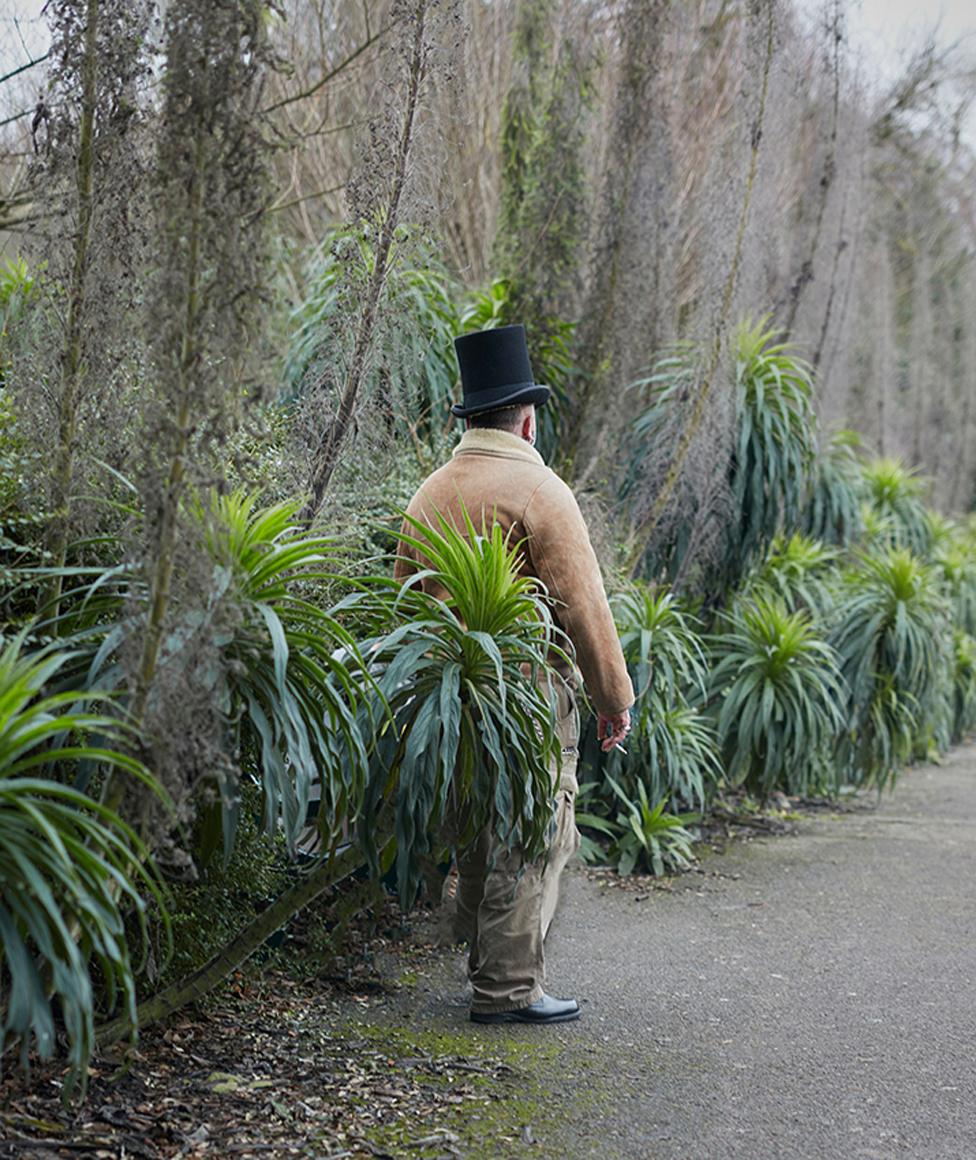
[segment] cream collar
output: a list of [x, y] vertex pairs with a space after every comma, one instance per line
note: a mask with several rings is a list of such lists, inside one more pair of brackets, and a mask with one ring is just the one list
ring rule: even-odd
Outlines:
[[467, 453], [486, 454], [509, 458], [520, 459], [544, 466], [544, 460], [535, 448], [519, 436], [507, 431], [491, 428], [471, 428], [464, 431], [460, 442], [453, 452], [454, 456]]

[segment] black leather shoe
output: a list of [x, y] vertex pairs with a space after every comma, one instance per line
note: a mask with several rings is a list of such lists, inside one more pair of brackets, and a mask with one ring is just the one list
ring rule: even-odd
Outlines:
[[577, 1000], [561, 1000], [543, 994], [537, 1001], [525, 1007], [509, 1011], [489, 1013], [471, 1012], [470, 1018], [472, 1022], [495, 1024], [501, 1023], [520, 1022], [535, 1024], [547, 1024], [572, 1021], [578, 1019], [581, 1013]]

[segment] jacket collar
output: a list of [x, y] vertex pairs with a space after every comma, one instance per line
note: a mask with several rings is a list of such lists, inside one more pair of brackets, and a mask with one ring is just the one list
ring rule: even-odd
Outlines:
[[538, 451], [521, 437], [507, 431], [491, 428], [470, 428], [464, 432], [460, 442], [453, 452], [453, 456], [465, 454], [486, 454], [507, 458], [524, 460], [542, 466], [546, 465]]

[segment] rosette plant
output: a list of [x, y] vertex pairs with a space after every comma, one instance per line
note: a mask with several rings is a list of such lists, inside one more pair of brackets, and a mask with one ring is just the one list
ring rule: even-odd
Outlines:
[[831, 545], [844, 546], [858, 539], [863, 530], [862, 500], [864, 491], [860, 453], [862, 446], [862, 439], [855, 431], [843, 430], [833, 435], [814, 466], [801, 522], [803, 531], [812, 538]]
[[[408, 517], [400, 538], [414, 547], [426, 564], [403, 584], [375, 576], [344, 603], [371, 626], [369, 637], [361, 646], [374, 687], [363, 694], [377, 726], [360, 834], [375, 863], [377, 835], [395, 829], [398, 891], [403, 905], [412, 903], [434, 833], [449, 818], [461, 846], [487, 825], [508, 848], [521, 847], [527, 860], [544, 854], [553, 816], [554, 787], [551, 770], [560, 756], [549, 665], [556, 656], [567, 658], [565, 639], [555, 626], [539, 582], [519, 574], [518, 544], [508, 542], [498, 526], [479, 531], [466, 514], [462, 532], [441, 516], [433, 527]], [[422, 588], [426, 580], [437, 596]]]
[[778, 597], [761, 593], [726, 613], [727, 630], [712, 639], [711, 691], [719, 741], [729, 782], [767, 799], [776, 790], [799, 796], [824, 787], [833, 746], [845, 723], [842, 711], [845, 695], [834, 649], [821, 637], [806, 611], [790, 612]]
[[742, 595], [746, 598], [760, 591], [766, 591], [780, 598], [790, 611], [805, 609], [816, 619], [824, 618], [833, 601], [832, 587], [835, 577], [834, 570], [838, 555], [836, 550], [797, 532], [788, 538], [780, 534], [773, 541], [763, 562], [749, 574]]
[[608, 778], [613, 778], [633, 803], [638, 804], [638, 785], [644, 786], [653, 806], [666, 796], [689, 808], [702, 808], [721, 771], [712, 724], [700, 708], [706, 696], [707, 663], [696, 620], [671, 590], [635, 583], [627, 591], [613, 595], [611, 605], [636, 696], [625, 754], [619, 748], [602, 754], [594, 722], [589, 720], [581, 742], [581, 762], [587, 777], [596, 776], [599, 793], [589, 802], [592, 813], [602, 808], [609, 816], [615, 804]]
[[910, 757], [919, 739], [946, 745], [951, 687], [951, 626], [949, 605], [933, 568], [903, 548], [890, 548], [876, 555], [861, 554], [858, 565], [843, 578], [831, 641], [838, 654], [847, 692], [847, 716], [851, 726], [841, 753], [844, 777], [857, 784], [877, 785], [879, 791], [895, 781], [899, 766]]
[[952, 743], [959, 743], [976, 728], [976, 640], [968, 634], [957, 629], [953, 633], [953, 710]]
[[889, 546], [907, 548], [918, 555], [924, 555], [931, 549], [933, 541], [933, 529], [924, 499], [929, 482], [897, 458], [883, 456], [871, 460], [861, 468], [865, 499], [872, 511], [876, 526]]
[[[297, 518], [300, 500], [262, 506], [257, 495], [239, 490], [222, 496], [214, 492], [187, 505], [188, 526], [199, 534], [209, 582], [199, 603], [176, 609], [161, 649], [163, 670], [176, 674], [191, 665], [202, 666], [192, 674], [218, 707], [225, 725], [222, 737], [224, 759], [197, 773], [219, 792], [213, 824], [201, 827], [208, 847], [194, 852], [206, 861], [221, 838], [227, 856], [233, 844], [240, 811], [240, 777], [253, 777], [261, 790], [264, 828], [270, 835], [280, 828], [292, 846], [305, 825], [313, 790], [322, 796], [318, 820], [326, 850], [338, 841], [343, 823], [357, 815], [365, 785], [366, 745], [355, 711], [361, 673], [354, 641], [321, 597], [340, 582], [334, 540], [308, 534]], [[71, 654], [63, 673], [65, 686], [117, 692], [122, 706], [127, 688], [121, 650], [141, 631], [146, 593], [137, 569], [124, 562], [112, 567], [64, 570], [67, 582], [57, 618], [40, 625], [41, 631], [56, 632]], [[199, 636], [207, 641], [200, 660], [190, 645]]]
[[122, 750], [132, 739], [100, 695], [49, 691], [68, 657], [63, 651], [21, 655], [22, 640], [14, 639], [0, 651], [0, 957], [0, 1045], [4, 1051], [19, 1043], [21, 1063], [26, 1066], [32, 1044], [41, 1058], [53, 1057], [60, 1029], [66, 1039], [69, 1065], [67, 1095], [79, 1082], [83, 1089], [95, 1040], [96, 989], [111, 1008], [119, 1004], [133, 1020], [135, 1013], [135, 978], [139, 968], [130, 955], [128, 937], [133, 932], [145, 934], [146, 897], [152, 898], [165, 922], [162, 890], [138, 836], [115, 813], [67, 783], [82, 761], [119, 769], [158, 791], [144, 767]]
[[[762, 556], [777, 531], [797, 527], [816, 452], [816, 418], [812, 403], [811, 369], [789, 344], [777, 341], [777, 332], [766, 316], [757, 323], [742, 321], [733, 339], [732, 391], [735, 407], [735, 428], [726, 477], [730, 506], [721, 560], [714, 574], [699, 580], [706, 591], [724, 591], [738, 586], [754, 561]], [[695, 345], [683, 341], [655, 362], [652, 375], [632, 385], [650, 390], [650, 404], [633, 422], [634, 443], [628, 477], [641, 478], [641, 464], [654, 445], [672, 446], [684, 430], [687, 409], [698, 388], [703, 355]], [[663, 542], [642, 543], [635, 550], [645, 572], [679, 578], [692, 543], [690, 521], [685, 520], [665, 534]], [[626, 483], [623, 494], [628, 495], [632, 484]]]

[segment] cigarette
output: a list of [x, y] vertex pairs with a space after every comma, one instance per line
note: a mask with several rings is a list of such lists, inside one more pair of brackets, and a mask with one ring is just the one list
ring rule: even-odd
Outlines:
[[621, 752], [626, 755], [628, 751], [620, 744], [616, 743], [614, 747]]

